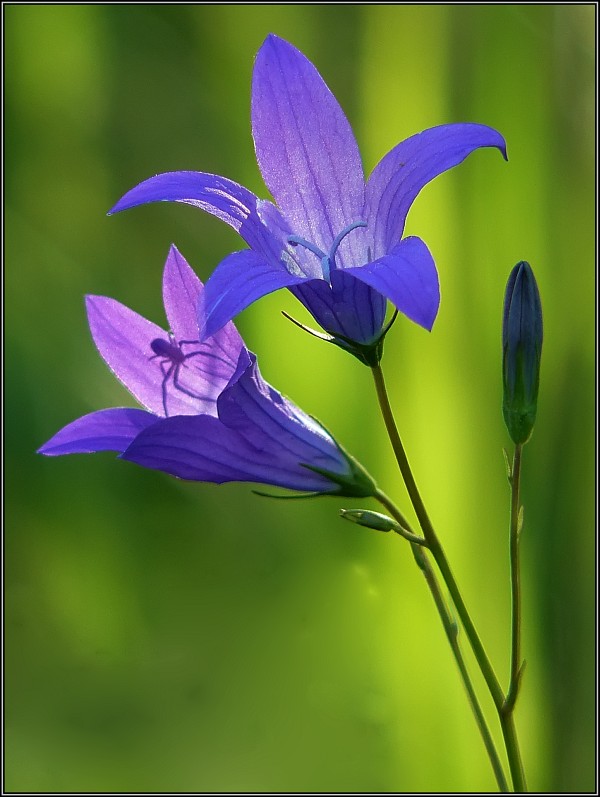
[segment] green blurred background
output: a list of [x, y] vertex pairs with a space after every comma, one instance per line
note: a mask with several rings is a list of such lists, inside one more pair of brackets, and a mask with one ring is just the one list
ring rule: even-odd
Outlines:
[[[253, 496], [248, 485], [211, 486], [177, 481], [104, 455], [45, 459], [34, 451], [65, 423], [95, 409], [134, 403], [101, 361], [89, 336], [83, 294], [108, 294], [162, 325], [161, 272], [170, 243], [175, 242], [204, 281], [224, 254], [242, 247], [233, 230], [192, 208], [161, 203], [107, 219], [106, 212], [127, 189], [156, 172], [190, 168], [223, 174], [266, 196], [254, 158], [248, 115], [252, 58], [269, 31], [291, 40], [316, 64], [352, 121], [368, 171], [398, 141], [428, 126], [471, 120], [495, 126], [508, 140], [509, 164], [493, 150], [482, 150], [423, 190], [409, 216], [408, 233], [422, 235], [437, 259], [443, 296], [439, 318], [431, 335], [401, 318], [387, 339], [384, 364], [398, 421], [422, 492], [499, 675], [507, 683], [509, 632], [507, 537], [509, 495], [501, 450], [509, 442], [501, 418], [500, 325], [503, 291], [510, 268], [520, 259], [530, 260], [538, 279], [546, 318], [538, 424], [524, 457], [524, 653], [528, 666], [516, 716], [531, 789], [591, 792], [595, 775], [594, 456], [594, 6], [308, 6], [11, 6], [5, 6], [6, 106], [6, 788], [10, 791], [493, 791], [493, 777], [429, 594], [403, 540], [338, 521], [337, 510], [348, 501], [274, 502]], [[332, 429], [410, 514], [376, 406], [369, 371], [341, 351], [306, 336], [281, 316], [281, 309], [308, 320], [290, 294], [278, 292], [253, 305], [237, 321], [248, 345], [259, 354], [264, 376]]]

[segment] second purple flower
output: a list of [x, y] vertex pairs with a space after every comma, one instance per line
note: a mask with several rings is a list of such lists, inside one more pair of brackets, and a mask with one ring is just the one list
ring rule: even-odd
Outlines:
[[170, 333], [113, 299], [100, 296], [87, 296], [86, 301], [90, 330], [98, 350], [110, 368], [145, 409], [121, 407], [94, 411], [66, 425], [38, 450], [48, 456], [116, 451], [123, 459], [188, 480], [218, 483], [237, 481], [267, 484], [304, 492], [361, 497], [375, 494], [375, 485], [363, 468], [340, 446], [322, 426], [263, 380], [254, 355], [247, 349], [232, 322], [204, 342], [198, 340], [197, 306], [204, 288], [182, 255], [172, 246], [165, 265], [163, 281], [163, 297]]

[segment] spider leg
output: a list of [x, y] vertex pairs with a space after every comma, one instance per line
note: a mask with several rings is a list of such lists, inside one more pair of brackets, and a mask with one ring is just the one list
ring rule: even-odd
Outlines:
[[[188, 354], [184, 354], [183, 359], [184, 361], [194, 356], [201, 355], [205, 358], [206, 361], [213, 360], [222, 363], [227, 366], [231, 366], [235, 367], [235, 363], [230, 360], [213, 353], [209, 351], [205, 351], [199, 350], [200, 351], [191, 352]], [[187, 343], [187, 341], [183, 341], [180, 343]]]
[[202, 355], [206, 357], [206, 353], [202, 351], [195, 351], [197, 352], [192, 352], [186, 355], [184, 355], [180, 365], [187, 367], [184, 362], [195, 356]]
[[179, 381], [179, 372], [181, 367], [184, 363], [178, 363], [175, 368], [173, 374], [173, 383], [175, 387], [183, 393], [187, 395], [192, 398], [203, 400], [207, 399], [208, 397], [199, 395], [199, 394], [193, 392], [182, 385]]
[[[173, 362], [170, 367], [165, 370], [165, 363], [164, 359], [161, 363], [161, 369], [163, 373], [164, 377], [162, 383], [162, 389], [163, 405], [165, 417], [168, 417], [167, 402], [167, 384], [171, 374], [176, 370], [176, 366]], [[175, 383], [175, 377], [174, 380]]]

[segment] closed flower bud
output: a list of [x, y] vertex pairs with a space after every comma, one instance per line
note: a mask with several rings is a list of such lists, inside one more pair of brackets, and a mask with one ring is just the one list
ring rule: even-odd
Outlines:
[[503, 348], [503, 386], [504, 390], [503, 409], [504, 420], [514, 444], [523, 444], [529, 439], [534, 425], [536, 416], [543, 329], [541, 302], [537, 285], [530, 265], [522, 260], [513, 268], [507, 284], [504, 303], [502, 336]]
[[360, 525], [376, 530], [386, 532], [398, 529], [398, 524], [386, 515], [378, 512], [367, 510], [345, 510], [343, 509], [339, 511], [342, 518]]

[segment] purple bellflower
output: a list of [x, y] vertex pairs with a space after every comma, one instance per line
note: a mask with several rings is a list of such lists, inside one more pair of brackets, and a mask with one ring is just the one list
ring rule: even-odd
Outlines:
[[327, 431], [263, 380], [253, 354], [247, 350], [232, 321], [224, 325], [217, 333], [201, 343], [198, 334], [197, 306], [204, 288], [182, 255], [172, 246], [164, 268], [163, 293], [166, 314], [171, 331], [167, 332], [113, 299], [99, 296], [86, 296], [90, 331], [99, 352], [117, 377], [146, 409], [109, 408], [88, 414], [67, 425], [38, 450], [48, 456], [110, 450], [118, 452], [121, 458], [183, 479], [219, 483], [231, 481], [257, 482], [312, 493], [360, 496], [372, 495], [376, 487], [360, 465], [337, 444]]
[[242, 186], [226, 178], [203, 172], [183, 171], [163, 173], [146, 180], [125, 194], [109, 213], [156, 201], [175, 201], [193, 205], [220, 218], [234, 228], [251, 248], [225, 257], [206, 284], [202, 313], [201, 340], [211, 335], [256, 299], [282, 287], [290, 289], [329, 335], [328, 339], [370, 364], [380, 359], [387, 298], [408, 318], [430, 331], [440, 304], [438, 277], [432, 256], [420, 237], [402, 237], [408, 212], [420, 190], [436, 176], [463, 161], [472, 152], [481, 147], [497, 147], [506, 159], [506, 142], [496, 130], [481, 124], [449, 124], [428, 129], [398, 144], [378, 164], [365, 184], [359, 149], [346, 115], [312, 63], [292, 45], [271, 33], [257, 53], [252, 82], [252, 130], [258, 164], [266, 184], [278, 204], [262, 200]]

